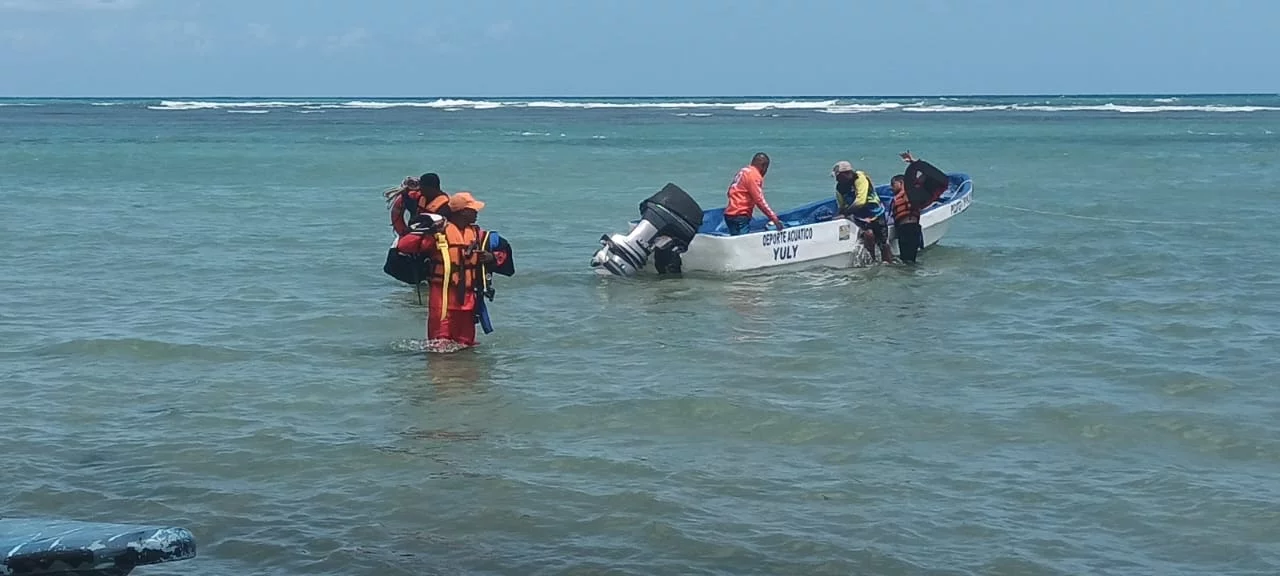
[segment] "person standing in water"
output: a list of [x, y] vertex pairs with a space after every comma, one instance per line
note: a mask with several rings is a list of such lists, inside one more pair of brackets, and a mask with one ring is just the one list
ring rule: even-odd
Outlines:
[[421, 225], [424, 214], [437, 214], [448, 217], [448, 195], [441, 190], [439, 176], [434, 173], [426, 173], [419, 177], [407, 177], [399, 188], [390, 190], [385, 193], [389, 202], [391, 224], [397, 236], [405, 236], [416, 223]]
[[[909, 150], [899, 155], [909, 165], [905, 175], [894, 176], [891, 185], [894, 195], [891, 205], [900, 258], [904, 263], [915, 264], [918, 252], [923, 248], [924, 242], [923, 232], [920, 222], [922, 209], [937, 201], [949, 188], [949, 183], [944, 173], [932, 166], [914, 157]], [[910, 175], [910, 183], [906, 177]]]
[[772, 221], [779, 231], [785, 227], [765, 199], [763, 193], [764, 178], [770, 165], [770, 159], [764, 152], [755, 153], [750, 165], [739, 170], [727, 191], [728, 201], [723, 213], [726, 227], [730, 235], [739, 235], [749, 233], [749, 224], [756, 208]]
[[481, 264], [491, 264], [497, 262], [494, 254], [483, 250], [479, 245], [481, 230], [474, 224], [485, 204], [475, 199], [467, 192], [459, 192], [449, 199], [450, 214], [446, 219], [441, 233], [436, 236], [436, 250], [431, 254], [434, 263], [429, 279], [430, 292], [426, 323], [426, 337], [429, 342], [450, 342], [467, 348], [476, 344], [475, 333], [476, 285]]
[[[422, 255], [407, 254], [397, 249], [397, 244], [409, 234], [432, 228], [436, 220], [447, 217], [449, 213], [448, 196], [441, 188], [439, 175], [425, 172], [421, 177], [407, 177], [398, 188], [393, 188], [383, 193], [389, 202], [391, 224], [397, 237], [396, 243], [389, 249], [383, 268], [384, 273], [407, 284], [416, 286], [424, 279], [427, 271]], [[415, 238], [410, 238], [409, 243], [416, 243]]]
[[494, 233], [485, 231], [476, 225], [478, 214], [486, 204], [474, 198], [471, 193], [464, 191], [452, 195], [448, 202], [449, 215], [434, 234], [411, 234], [417, 241], [402, 241], [399, 246], [402, 252], [426, 254], [431, 270], [428, 276], [429, 294], [426, 324], [426, 337], [430, 346], [440, 347], [451, 343], [464, 348], [476, 345], [475, 325], [482, 322], [489, 331], [487, 313], [482, 299], [493, 296], [488, 286], [490, 270], [510, 277], [514, 272], [510, 247]]
[[420, 213], [434, 213], [446, 218], [450, 217], [449, 195], [442, 190], [439, 176], [435, 173], [425, 173], [419, 178], [421, 201]]
[[891, 205], [894, 224], [894, 231], [899, 249], [899, 257], [905, 263], [912, 264], [916, 263], [916, 257], [923, 243], [922, 230], [919, 222], [920, 212], [911, 205], [906, 193], [905, 180], [902, 175], [895, 175], [890, 182], [894, 195]]

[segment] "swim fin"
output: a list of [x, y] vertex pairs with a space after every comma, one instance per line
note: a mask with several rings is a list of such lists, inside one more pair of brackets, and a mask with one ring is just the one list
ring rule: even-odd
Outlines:
[[488, 334], [492, 333], [493, 329], [485, 300], [482, 296], [476, 299], [476, 316], [481, 326], [483, 333]]

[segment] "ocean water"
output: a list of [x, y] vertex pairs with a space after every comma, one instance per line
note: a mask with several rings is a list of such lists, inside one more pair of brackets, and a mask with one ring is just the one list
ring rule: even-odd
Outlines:
[[[0, 100], [0, 439], [0, 515], [185, 525], [198, 538], [200, 557], [137, 574], [572, 574], [1273, 575], [1280, 572], [1280, 259], [1280, 96], [542, 100]], [[882, 183], [901, 169], [905, 150], [973, 178], [975, 202], [916, 269], [888, 266], [723, 278], [598, 279], [586, 265], [602, 234], [624, 231], [640, 200], [673, 181], [708, 208], [718, 206], [732, 174], [761, 149], [774, 158], [765, 192], [776, 209], [832, 194], [831, 164], [849, 159]], [[426, 170], [440, 173], [446, 190], [470, 190], [487, 203], [479, 222], [511, 239], [518, 274], [498, 282], [493, 332], [475, 349], [447, 355], [423, 353], [424, 312], [413, 292], [380, 272], [392, 235], [381, 191]]]

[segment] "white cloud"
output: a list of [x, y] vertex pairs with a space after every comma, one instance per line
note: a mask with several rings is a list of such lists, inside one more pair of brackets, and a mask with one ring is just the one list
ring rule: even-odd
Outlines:
[[109, 44], [116, 41], [119, 37], [119, 33], [117, 29], [113, 27], [98, 27], [89, 31], [88, 38], [100, 44]]
[[138, 6], [142, 0], [0, 0], [0, 10], [36, 12], [60, 12], [86, 10], [129, 10]]
[[369, 36], [367, 30], [361, 27], [352, 29], [338, 36], [332, 36], [327, 39], [327, 48], [331, 51], [344, 51], [363, 46], [365, 41]]
[[47, 47], [52, 43], [52, 36], [49, 31], [36, 29], [7, 29], [5, 30], [0, 30], [0, 46], [8, 46], [15, 50], [23, 50]]
[[270, 25], [258, 23], [251, 23], [247, 25], [250, 35], [258, 42], [269, 45], [274, 44], [276, 40], [275, 36]]
[[513, 24], [510, 20], [505, 20], [488, 25], [486, 32], [486, 36], [492, 40], [500, 40], [506, 37], [511, 32]]
[[156, 23], [150, 26], [147, 36], [154, 42], [170, 46], [185, 44], [194, 48], [199, 52], [204, 53], [212, 47], [212, 37], [200, 23], [191, 21], [179, 21], [169, 20]]

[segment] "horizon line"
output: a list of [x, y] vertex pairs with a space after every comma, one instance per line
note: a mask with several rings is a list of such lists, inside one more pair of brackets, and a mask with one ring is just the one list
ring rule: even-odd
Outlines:
[[506, 96], [484, 95], [410, 95], [392, 96], [357, 95], [239, 95], [146, 95], [107, 96], [103, 95], [80, 95], [0, 96], [0, 100], [81, 100], [90, 99], [113, 100], [190, 99], [269, 99], [292, 100], [312, 98], [317, 99], [357, 99], [380, 100], [402, 99], [469, 100], [527, 100], [544, 99], [569, 100], [602, 99], [606, 100], [627, 99], [764, 99], [773, 100], [786, 98], [797, 99], [852, 99], [961, 98], [1073, 98], [1124, 97], [1212, 97], [1235, 96], [1280, 96], [1280, 92], [1213, 92], [1159, 93], [1100, 92], [1091, 93], [921, 94], [876, 95], [797, 94], [793, 95], [578, 95], [516, 95]]

